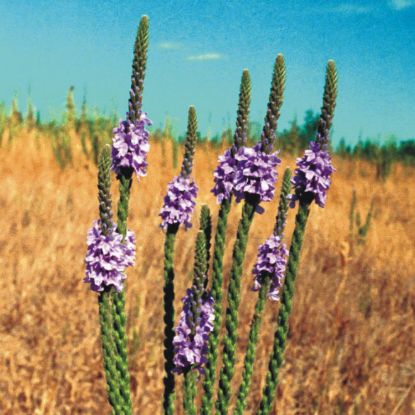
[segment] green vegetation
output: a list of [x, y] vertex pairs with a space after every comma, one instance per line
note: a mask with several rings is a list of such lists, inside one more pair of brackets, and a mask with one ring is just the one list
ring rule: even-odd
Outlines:
[[[35, 111], [31, 98], [29, 99], [25, 116], [19, 111], [17, 97], [12, 100], [12, 106], [9, 110], [4, 103], [0, 103], [0, 146], [5, 143], [7, 137], [10, 142], [18, 131], [23, 128], [37, 132], [44, 133], [51, 137], [51, 141], [58, 164], [63, 168], [71, 162], [70, 139], [68, 135], [71, 131], [78, 135], [84, 156], [97, 164], [99, 153], [105, 143], [111, 143], [112, 131], [118, 120], [118, 116], [114, 113], [109, 115], [102, 113], [97, 109], [89, 111], [85, 97], [82, 103], [81, 110], [77, 113], [74, 98], [74, 88], [70, 87], [68, 91], [66, 109], [60, 120], [55, 119], [47, 122], [41, 122], [40, 113]], [[365, 138], [360, 138], [355, 145], [347, 144], [345, 138], [341, 139], [338, 145], [332, 149], [334, 153], [345, 159], [355, 159], [364, 160], [375, 164], [377, 180], [386, 180], [390, 174], [394, 163], [401, 162], [407, 166], [415, 166], [415, 138], [399, 141], [392, 136], [382, 143], [379, 139]], [[317, 128], [319, 115], [311, 110], [306, 110], [302, 124], [295, 117], [288, 128], [279, 133], [277, 146], [285, 154], [291, 154], [296, 156], [302, 153], [314, 136]], [[171, 122], [167, 120], [164, 129], [158, 128], [153, 131], [152, 135], [154, 139], [171, 138], [174, 144], [171, 162], [176, 166], [179, 149], [178, 145], [184, 144], [184, 135], [175, 137], [172, 132]], [[233, 141], [233, 132], [229, 126], [220, 134], [216, 134], [210, 138], [210, 145], [219, 146], [223, 144], [231, 145]], [[261, 124], [257, 122], [250, 122], [248, 134], [248, 145], [252, 145], [259, 140], [261, 132]], [[208, 139], [198, 133], [198, 143], [206, 143]]]

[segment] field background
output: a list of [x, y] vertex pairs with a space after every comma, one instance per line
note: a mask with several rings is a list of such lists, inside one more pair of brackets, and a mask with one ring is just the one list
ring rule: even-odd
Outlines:
[[[415, 170], [396, 163], [386, 181], [376, 179], [375, 166], [365, 161], [334, 157], [336, 171], [325, 210], [313, 206], [307, 228], [291, 322], [291, 332], [278, 390], [278, 405], [273, 414], [362, 414], [409, 415], [415, 413], [415, 284], [414, 257], [415, 235]], [[84, 156], [78, 135], [72, 131], [72, 163], [64, 169], [59, 167], [48, 135], [24, 128], [0, 146], [0, 310], [0, 413], [6, 415], [29, 414], [109, 414], [102, 368], [98, 318], [97, 297], [83, 282], [86, 232], [97, 215], [96, 165]], [[173, 168], [173, 147], [171, 139], [157, 137], [151, 141], [148, 176], [138, 184], [135, 179], [131, 198], [129, 226], [137, 236], [137, 264], [128, 273], [127, 299], [133, 395], [136, 414], [160, 414], [162, 389], [162, 316], [163, 236], [158, 215], [167, 183], [178, 170]], [[201, 204], [206, 203], [212, 210], [215, 225], [218, 206], [210, 190], [217, 156], [226, 147], [204, 143], [196, 149], [195, 178], [200, 188], [193, 230], [179, 232], [175, 262], [177, 307], [191, 279], [193, 244]], [[251, 317], [257, 294], [251, 291], [251, 272], [258, 246], [272, 231], [277, 203], [265, 203], [266, 213], [254, 219], [244, 270], [237, 380], [239, 375]], [[253, 414], [260, 396], [274, 331], [278, 305], [268, 303], [261, 333], [248, 412]], [[374, 206], [372, 223], [363, 244], [353, 243], [349, 236], [349, 213], [353, 188], [357, 195], [357, 209], [364, 218], [373, 200]], [[226, 258], [226, 277], [240, 209], [238, 205], [231, 212]], [[291, 210], [286, 237], [288, 243], [291, 236], [294, 214]], [[296, 165], [293, 156], [283, 156], [283, 167]], [[114, 183], [114, 202], [118, 194]]]

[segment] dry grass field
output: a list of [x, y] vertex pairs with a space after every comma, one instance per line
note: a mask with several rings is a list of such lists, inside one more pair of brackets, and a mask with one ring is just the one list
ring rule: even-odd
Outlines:
[[[415, 412], [415, 170], [397, 165], [386, 183], [375, 180], [374, 166], [358, 161], [334, 159], [336, 171], [325, 210], [313, 206], [307, 230], [298, 278], [285, 365], [281, 373], [277, 405], [272, 413], [285, 415], [340, 414], [411, 415]], [[10, 144], [4, 143], [0, 151], [0, 413], [4, 415], [76, 414], [99, 415], [109, 413], [102, 367], [96, 295], [82, 282], [87, 229], [97, 216], [96, 166], [85, 159], [75, 144], [73, 166], [59, 170], [47, 138], [23, 131]], [[162, 389], [162, 323], [163, 233], [160, 229], [158, 214], [167, 183], [174, 174], [171, 141], [152, 142], [148, 176], [133, 186], [129, 223], [137, 238], [137, 265], [128, 271], [127, 299], [133, 396], [136, 414], [160, 414]], [[277, 199], [265, 205], [266, 213], [254, 219], [245, 266], [243, 285], [237, 379], [240, 374], [243, 352], [257, 294], [251, 291], [251, 271], [258, 246], [272, 231], [277, 204]], [[267, 304], [247, 414], [253, 413], [258, 404], [274, 330], [278, 304]], [[209, 191], [219, 150], [203, 144], [196, 150], [195, 177], [199, 186], [198, 213], [202, 202], [211, 206], [215, 224], [217, 212], [216, 200]], [[176, 255], [176, 306], [190, 282], [193, 259], [193, 243], [198, 220], [196, 215], [193, 228], [187, 232], [179, 230]], [[349, 238], [349, 211], [353, 188], [357, 193], [357, 209], [365, 215], [373, 198], [375, 205], [373, 221], [364, 244], [351, 246]], [[240, 209], [237, 205], [231, 213], [226, 258], [227, 272]], [[291, 211], [286, 238], [291, 238], [294, 215]], [[283, 166], [294, 166], [294, 159], [284, 157]], [[114, 184], [114, 202], [118, 187]]]

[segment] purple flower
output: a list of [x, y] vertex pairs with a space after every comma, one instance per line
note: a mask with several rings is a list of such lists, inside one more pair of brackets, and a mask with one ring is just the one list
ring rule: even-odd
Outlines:
[[216, 197], [219, 204], [224, 200], [229, 200], [232, 194], [234, 185], [234, 181], [237, 163], [232, 153], [232, 149], [227, 149], [223, 155], [219, 156], [219, 162], [214, 172], [214, 180], [215, 184], [212, 190]]
[[284, 243], [281, 242], [281, 236], [273, 235], [264, 242], [259, 248], [257, 257], [257, 261], [253, 269], [253, 273], [255, 277], [253, 290], [257, 291], [261, 288], [262, 280], [265, 273], [268, 273], [271, 279], [270, 289], [268, 294], [268, 298], [274, 301], [279, 301], [279, 289], [282, 285], [287, 261], [288, 251]]
[[129, 168], [134, 170], [138, 178], [147, 175], [147, 156], [149, 149], [149, 133], [146, 127], [152, 124], [146, 113], [141, 112], [139, 119], [134, 122], [127, 120], [121, 121], [118, 127], [113, 130], [114, 135], [112, 149], [112, 169], [118, 176], [123, 168]]
[[198, 369], [200, 373], [203, 373], [203, 366], [206, 362], [206, 356], [208, 349], [208, 338], [213, 329], [214, 317], [214, 301], [212, 297], [209, 293], [205, 292], [202, 296], [199, 309], [200, 313], [195, 325], [193, 319], [191, 308], [193, 293], [193, 289], [188, 289], [183, 299], [183, 309], [180, 315], [179, 323], [175, 331], [175, 335], [173, 342], [175, 356], [174, 357], [175, 373], [182, 373], [190, 369]]
[[296, 193], [292, 196], [290, 206], [294, 208], [296, 200], [300, 200], [304, 196], [308, 195], [313, 198], [320, 207], [325, 207], [327, 192], [331, 183], [331, 175], [335, 170], [332, 165], [330, 155], [324, 146], [315, 141], [310, 141], [309, 148], [305, 152], [303, 157], [297, 159], [297, 167], [292, 182]]
[[86, 275], [84, 282], [91, 284], [91, 290], [98, 292], [102, 292], [105, 288], [114, 287], [117, 292], [123, 291], [123, 282], [126, 278], [125, 271], [126, 267], [134, 265], [135, 261], [135, 238], [133, 232], [128, 231], [124, 243], [122, 236], [116, 232], [115, 223], [106, 236], [101, 233], [100, 221], [95, 221], [88, 233], [87, 240], [87, 252], [85, 261], [86, 265]]
[[261, 143], [252, 148], [248, 147], [243, 147], [239, 149], [235, 156], [236, 161], [238, 165], [237, 168], [234, 181], [234, 191], [238, 203], [248, 195], [253, 195], [258, 196], [260, 201], [271, 201], [275, 192], [275, 183], [277, 179], [277, 174], [276, 167], [280, 164], [280, 160], [277, 156], [277, 152], [269, 154], [265, 152], [261, 151]]
[[174, 178], [168, 185], [167, 195], [164, 198], [164, 203], [159, 215], [162, 219], [161, 227], [165, 229], [169, 225], [184, 224], [186, 229], [191, 228], [191, 218], [196, 203], [195, 201], [198, 189], [193, 180], [189, 177], [184, 177], [180, 175]]

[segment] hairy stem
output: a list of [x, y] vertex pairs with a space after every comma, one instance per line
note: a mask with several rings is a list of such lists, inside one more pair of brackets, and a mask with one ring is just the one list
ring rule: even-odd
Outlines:
[[226, 415], [229, 404], [232, 390], [231, 383], [234, 373], [236, 351], [238, 320], [238, 312], [240, 301], [240, 287], [242, 272], [242, 268], [245, 256], [249, 231], [258, 201], [246, 200], [244, 205], [241, 219], [238, 226], [237, 235], [233, 251], [233, 255], [227, 299], [227, 306], [225, 323], [226, 331], [223, 341], [223, 355], [222, 368], [220, 373], [218, 397], [216, 404], [217, 414]]
[[176, 236], [178, 229], [178, 225], [169, 225], [167, 229], [164, 248], [164, 325], [164, 366], [165, 370], [164, 385], [164, 391], [163, 406], [164, 414], [169, 415], [174, 415], [174, 398], [175, 380], [173, 371], [174, 367], [173, 359], [174, 355], [173, 341], [174, 335], [174, 299], [175, 295], [174, 290], [174, 247]]
[[184, 378], [184, 400], [183, 398], [184, 411], [186, 415], [196, 415], [197, 413], [195, 402], [196, 392], [197, 392], [196, 383], [196, 378], [197, 374], [194, 370], [190, 370], [185, 373]]
[[[108, 290], [99, 294], [98, 299], [101, 338], [103, 354], [103, 360], [106, 379], [108, 387], [108, 398], [113, 410], [114, 415], [124, 414], [124, 398], [121, 393], [122, 389], [121, 384], [121, 373], [122, 363], [120, 360], [114, 340], [113, 329], [112, 302], [111, 303], [112, 292]], [[111, 163], [110, 148], [108, 145], [103, 148], [99, 158], [98, 169], [98, 189], [99, 211], [101, 234], [106, 235], [112, 231], [113, 223], [112, 215], [111, 186], [111, 180], [110, 171]]]
[[283, 362], [284, 354], [287, 338], [289, 326], [289, 318], [292, 307], [292, 301], [295, 289], [295, 283], [306, 225], [309, 214], [310, 201], [301, 200], [298, 212], [296, 216], [296, 220], [287, 264], [287, 268], [282, 293], [281, 303], [278, 315], [277, 329], [274, 336], [274, 340], [273, 349], [270, 357], [268, 369], [266, 376], [266, 384], [264, 388], [260, 405], [257, 415], [268, 415], [271, 410], [275, 396], [278, 383], [278, 378], [279, 370]]
[[[124, 410], [126, 414], [132, 414], [132, 409], [130, 380], [130, 376], [128, 366], [128, 343], [126, 331], [125, 298], [125, 290], [121, 292], [112, 291], [112, 312], [113, 336], [117, 354], [118, 356], [117, 363], [120, 373], [120, 386], [121, 394], [124, 400]], [[125, 238], [127, 231], [127, 224], [129, 200], [132, 181], [132, 173], [130, 169], [124, 169], [118, 178], [119, 182], [120, 195], [119, 200], [117, 214], [117, 231]]]
[[208, 415], [212, 413], [214, 388], [216, 377], [216, 370], [218, 354], [219, 337], [222, 321], [223, 273], [223, 260], [225, 247], [227, 222], [231, 204], [231, 200], [224, 200], [220, 206], [214, 244], [212, 272], [212, 281], [211, 294], [214, 300], [214, 314], [215, 312], [214, 326], [212, 332], [209, 336], [207, 362], [205, 366], [205, 376], [203, 384], [203, 389], [204, 393], [202, 398], [201, 415]]
[[[219, 338], [222, 322], [222, 301], [223, 279], [223, 261], [228, 217], [232, 201], [232, 197], [222, 201], [219, 209], [217, 226], [214, 245], [213, 261], [212, 282], [211, 294], [214, 300], [214, 308], [215, 318], [213, 331], [209, 337], [208, 348], [207, 362], [205, 366], [205, 376], [203, 386], [203, 391], [201, 411], [201, 415], [208, 415], [212, 413], [214, 389], [216, 378], [216, 371], [218, 355]], [[249, 121], [249, 111], [251, 96], [251, 81], [249, 72], [246, 68], [242, 74], [241, 80], [237, 113], [236, 126], [234, 136], [234, 144], [230, 150], [233, 157], [238, 149], [246, 145], [248, 133]]]
[[[241, 383], [239, 389], [234, 414], [242, 414], [245, 409], [253, 372], [253, 368], [255, 359], [256, 348], [259, 332], [261, 325], [262, 315], [268, 291], [270, 287], [271, 281], [270, 275], [265, 274], [262, 276], [263, 281], [258, 296], [254, 314], [252, 318], [248, 340], [247, 348], [244, 361], [244, 366]], [[274, 230], [274, 234], [282, 237], [285, 226], [286, 218], [289, 206], [288, 196], [290, 192], [291, 185], [290, 181], [291, 177], [291, 172], [287, 168], [284, 173], [282, 185]]]
[[113, 414], [116, 415], [123, 414], [123, 400], [120, 394], [119, 385], [119, 373], [116, 364], [115, 347], [112, 335], [111, 299], [110, 298], [111, 294], [105, 291], [105, 292], [99, 294], [98, 299], [100, 323], [100, 329], [103, 357], [103, 362], [108, 392], [108, 400], [113, 409]]
[[264, 275], [264, 280], [261, 286], [256, 303], [254, 315], [252, 319], [251, 324], [248, 341], [248, 344], [245, 356], [243, 373], [242, 376], [242, 381], [239, 387], [235, 409], [233, 413], [238, 415], [242, 415], [246, 407], [247, 398], [251, 382], [255, 358], [256, 348], [262, 317], [262, 313], [265, 305], [270, 284], [270, 279], [268, 275]]

